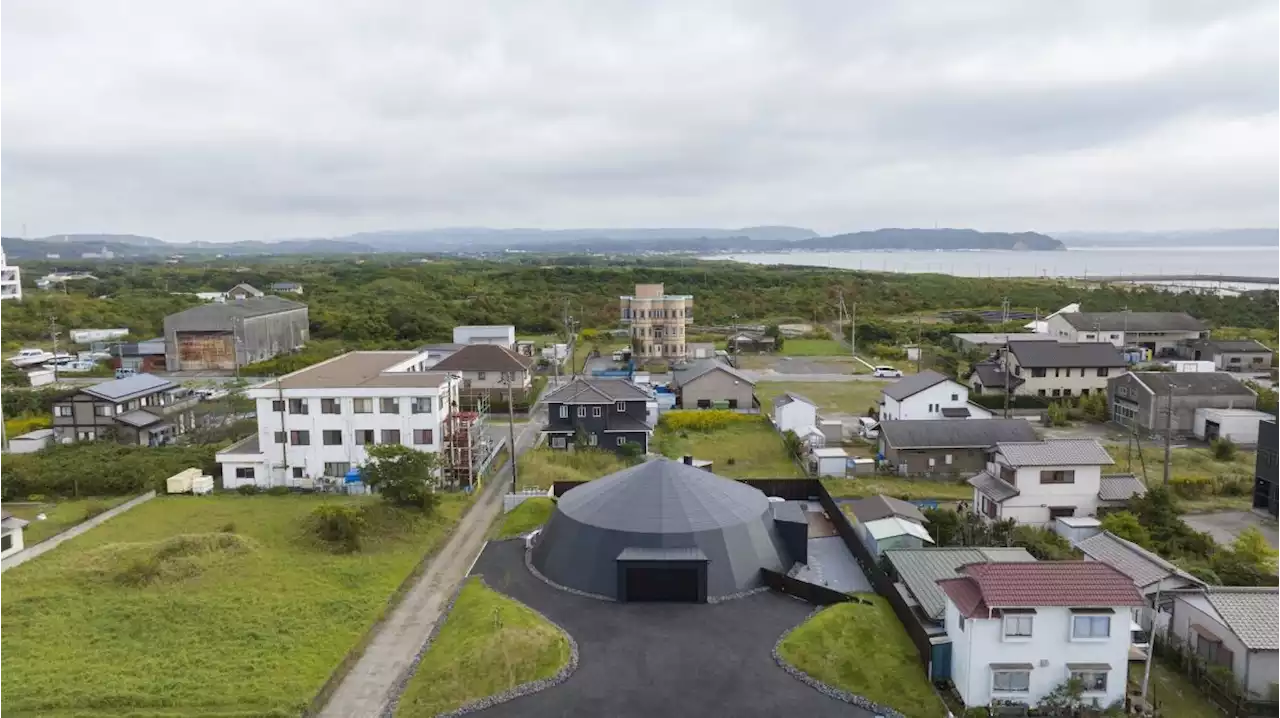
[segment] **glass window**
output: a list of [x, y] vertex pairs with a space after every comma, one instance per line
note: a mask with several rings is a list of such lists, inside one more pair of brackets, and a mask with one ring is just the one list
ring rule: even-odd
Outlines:
[[622, 401], [615, 402], [615, 408], [617, 412], [621, 413], [625, 412], [626, 408], [626, 404]]
[[486, 372], [482, 371], [478, 371], [477, 374], [477, 380], [482, 381], [486, 379]]
[[285, 412], [285, 404], [284, 400], [273, 400], [271, 403], [273, 413], [274, 412]]
[[602, 417], [602, 408], [598, 406], [594, 406], [596, 407], [592, 407], [592, 417]]
[[561, 449], [566, 448], [566, 439], [563, 437], [554, 437], [552, 440], [552, 447]]
[[71, 405], [58, 405], [54, 407], [54, 415], [58, 417], [71, 417], [73, 413]]
[[1040, 484], [1074, 484], [1074, 470], [1042, 470], [1040, 473]]
[[1029, 688], [1029, 679], [1030, 671], [1020, 670], [1021, 671], [998, 670], [993, 673], [992, 693], [1014, 693], [1027, 692]]
[[340, 414], [340, 404], [338, 399], [332, 398], [321, 398], [321, 414]]
[[306, 399], [288, 399], [288, 413], [303, 415], [308, 414], [308, 404]]
[[1084, 692], [1106, 692], [1108, 673], [1105, 671], [1094, 671], [1070, 671], [1070, 677], [1081, 681]]
[[626, 438], [622, 436], [616, 437], [616, 446], [622, 446], [626, 444]]
[[1046, 368], [1032, 368], [1032, 377], [1037, 377], [1042, 378], [1046, 376]]
[[584, 418], [586, 415], [586, 406], [578, 406], [577, 409], [577, 416], [580, 418]]
[[282, 431], [274, 432], [274, 439], [275, 443], [282, 444], [286, 442], [286, 432]]
[[304, 467], [292, 467], [292, 474], [294, 479], [300, 479], [304, 477]]
[[598, 446], [598, 436], [593, 433], [588, 436], [588, 442], [589, 446]]
[[399, 402], [398, 398], [380, 398], [380, 412], [387, 414], [399, 414]]
[[568, 418], [568, 407], [565, 405], [560, 405], [559, 410], [559, 414], [560, 418]]
[[94, 416], [108, 417], [113, 415], [113, 407], [110, 405], [102, 404], [94, 405]]
[[373, 413], [373, 402], [372, 398], [356, 398], [352, 400], [353, 402], [353, 412], [357, 414], [366, 414]]
[[1109, 368], [1104, 367], [1102, 368], [1098, 368], [1096, 373], [1098, 377], [1107, 377], [1109, 374]]
[[326, 462], [324, 465], [324, 475], [332, 477], [344, 477], [350, 469], [350, 463], [346, 462]]
[[290, 436], [290, 444], [301, 446], [309, 445], [309, 431], [303, 430], [299, 431], [293, 431], [289, 432]]
[[255, 479], [255, 471], [254, 467], [237, 467], [235, 470], [235, 477], [239, 479]]
[[1073, 617], [1072, 626], [1072, 637], [1089, 639], [1110, 637], [1110, 617], [1098, 615], [1078, 615]]
[[1032, 636], [1033, 615], [1010, 615], [1004, 617], [1004, 636], [1007, 638], [1028, 638]]
[[419, 445], [428, 445], [433, 443], [433, 432], [429, 429], [419, 429], [414, 431], [414, 444]]
[[354, 433], [356, 445], [370, 445], [375, 443], [375, 434], [373, 429], [357, 429]]
[[413, 414], [428, 414], [432, 413], [432, 400], [428, 397], [419, 397], [412, 400], [411, 410]]
[[332, 446], [334, 445], [342, 445], [342, 432], [339, 430], [324, 430], [322, 433], [322, 440], [324, 445]]
[[389, 429], [385, 429], [381, 431], [381, 443], [386, 444], [399, 444], [401, 443], [399, 430]]

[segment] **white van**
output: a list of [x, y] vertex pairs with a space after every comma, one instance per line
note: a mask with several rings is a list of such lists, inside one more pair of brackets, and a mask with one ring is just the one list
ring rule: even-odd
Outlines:
[[895, 367], [884, 365], [874, 367], [873, 374], [874, 377], [889, 378], [899, 378], [903, 377], [903, 372]]

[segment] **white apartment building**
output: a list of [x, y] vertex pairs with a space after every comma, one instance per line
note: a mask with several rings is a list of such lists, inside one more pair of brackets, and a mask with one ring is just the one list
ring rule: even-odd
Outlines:
[[1208, 327], [1201, 321], [1185, 313], [1177, 312], [1079, 312], [1060, 312], [1047, 318], [1045, 332], [1065, 342], [1107, 342], [1117, 347], [1138, 346], [1148, 349], [1156, 356], [1173, 356], [1185, 342], [1209, 337]]
[[968, 480], [974, 486], [973, 509], [991, 520], [1013, 519], [1018, 523], [1045, 527], [1059, 517], [1079, 517], [1096, 516], [1100, 503], [1111, 498], [1099, 497], [1103, 489], [1102, 467], [1114, 464], [1114, 460], [1097, 441], [1090, 439], [1064, 439], [1030, 442], [997, 442], [985, 470]]
[[6, 300], [13, 299], [22, 300], [21, 274], [18, 266], [8, 264], [4, 252], [0, 248], [0, 300]]
[[426, 452], [441, 451], [442, 429], [456, 403], [461, 378], [446, 372], [429, 371], [427, 352], [403, 351], [354, 351], [247, 389], [247, 396], [256, 401], [258, 433], [217, 453], [216, 459], [222, 470], [224, 489], [242, 485], [311, 487], [322, 478], [339, 479], [367, 460], [367, 445], [398, 443]]
[[637, 284], [634, 295], [620, 297], [621, 320], [625, 324], [630, 324], [633, 351], [638, 358], [666, 358], [681, 359], [686, 356], [686, 338], [685, 327], [693, 322], [693, 295], [667, 295], [663, 284]]
[[997, 701], [1034, 705], [1063, 683], [1075, 677], [1084, 685], [1083, 700], [1104, 709], [1124, 700], [1131, 642], [1130, 609], [1143, 606], [1143, 600], [1129, 578], [1105, 563], [1094, 561], [1020, 561], [970, 564], [959, 568], [957, 577], [937, 581], [946, 597], [944, 626], [951, 643], [951, 679], [966, 707], [988, 706]]
[[993, 416], [992, 412], [980, 406], [969, 402], [969, 388], [938, 372], [928, 370], [905, 377], [883, 389], [880, 410], [880, 420], [929, 420], [952, 419], [988, 419]]

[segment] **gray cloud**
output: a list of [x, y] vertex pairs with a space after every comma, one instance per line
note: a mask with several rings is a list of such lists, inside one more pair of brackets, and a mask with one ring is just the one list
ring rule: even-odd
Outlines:
[[969, 226], [988, 229], [1148, 229], [1276, 224], [1280, 187], [1277, 160], [1280, 10], [1273, 1], [1036, 3], [997, 1], [894, 3], [655, 2], [423, 3], [399, 0], [354, 4], [269, 0], [194, 3], [11, 0], [0, 6], [2, 223], [5, 234], [92, 231], [136, 232], [171, 239], [254, 239], [438, 226], [729, 226], [787, 222], [829, 232], [885, 226]]

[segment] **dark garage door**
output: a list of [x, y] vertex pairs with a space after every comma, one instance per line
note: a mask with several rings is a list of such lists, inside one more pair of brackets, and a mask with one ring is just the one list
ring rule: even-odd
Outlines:
[[626, 567], [626, 592], [625, 601], [638, 602], [698, 602], [700, 598], [700, 570], [695, 566], [687, 567]]

